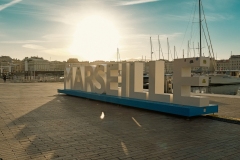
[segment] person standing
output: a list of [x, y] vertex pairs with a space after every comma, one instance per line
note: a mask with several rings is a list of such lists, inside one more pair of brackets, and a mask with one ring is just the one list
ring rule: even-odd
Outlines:
[[3, 76], [4, 84], [6, 81], [7, 78], [5, 73]]

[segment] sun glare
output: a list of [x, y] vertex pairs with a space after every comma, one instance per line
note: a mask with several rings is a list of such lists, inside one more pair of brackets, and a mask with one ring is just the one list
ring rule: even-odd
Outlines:
[[71, 46], [70, 47], [70, 52], [75, 55], [78, 55], [85, 60], [91, 61], [98, 60], [110, 60], [116, 52], [117, 50], [119, 39], [119, 35], [117, 30], [111, 21], [108, 20], [103, 17], [99, 16], [89, 16], [82, 20], [78, 26], [76, 33], [75, 33], [73, 42]]

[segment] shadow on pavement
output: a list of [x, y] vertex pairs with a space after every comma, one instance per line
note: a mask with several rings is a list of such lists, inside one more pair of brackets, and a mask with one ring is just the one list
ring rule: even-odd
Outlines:
[[63, 95], [47, 96], [53, 99], [8, 123], [5, 127], [12, 128], [18, 128], [14, 134], [14, 138], [10, 141], [20, 147], [12, 149], [17, 159], [25, 159], [29, 158], [40, 159], [124, 159], [128, 158], [131, 159], [168, 159], [166, 158], [175, 159], [201, 159], [221, 158], [236, 155], [240, 156], [239, 150], [240, 148], [240, 136], [238, 136], [240, 132], [240, 128], [233, 124], [228, 124], [199, 117], [186, 120], [186, 118], [133, 108], [120, 106], [107, 103]]

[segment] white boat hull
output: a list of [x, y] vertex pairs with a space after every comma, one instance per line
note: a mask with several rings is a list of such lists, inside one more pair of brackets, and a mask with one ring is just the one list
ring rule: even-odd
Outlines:
[[236, 77], [226, 76], [209, 76], [209, 85], [220, 85], [235, 84], [240, 84], [240, 78]]

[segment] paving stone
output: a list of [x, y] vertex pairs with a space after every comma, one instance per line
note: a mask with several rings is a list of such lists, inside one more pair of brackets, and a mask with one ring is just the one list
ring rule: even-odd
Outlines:
[[[7, 159], [74, 159], [138, 159], [199, 159], [239, 159], [240, 155], [240, 126], [236, 124], [227, 123], [204, 118], [205, 117], [196, 117], [186, 121], [186, 118], [127, 107], [58, 94], [57, 89], [63, 88], [63, 83], [0, 83], [0, 158]], [[211, 100], [218, 103], [225, 101], [226, 106], [231, 104], [229, 99], [222, 100], [215, 98]], [[220, 114], [228, 113], [226, 107], [223, 111], [221, 106]], [[104, 119], [99, 119], [102, 112], [106, 113]], [[133, 121], [133, 117], [142, 126], [140, 127]], [[235, 105], [239, 103], [236, 99], [231, 99]], [[236, 110], [235, 116], [240, 115]], [[229, 107], [234, 110], [234, 105]]]

